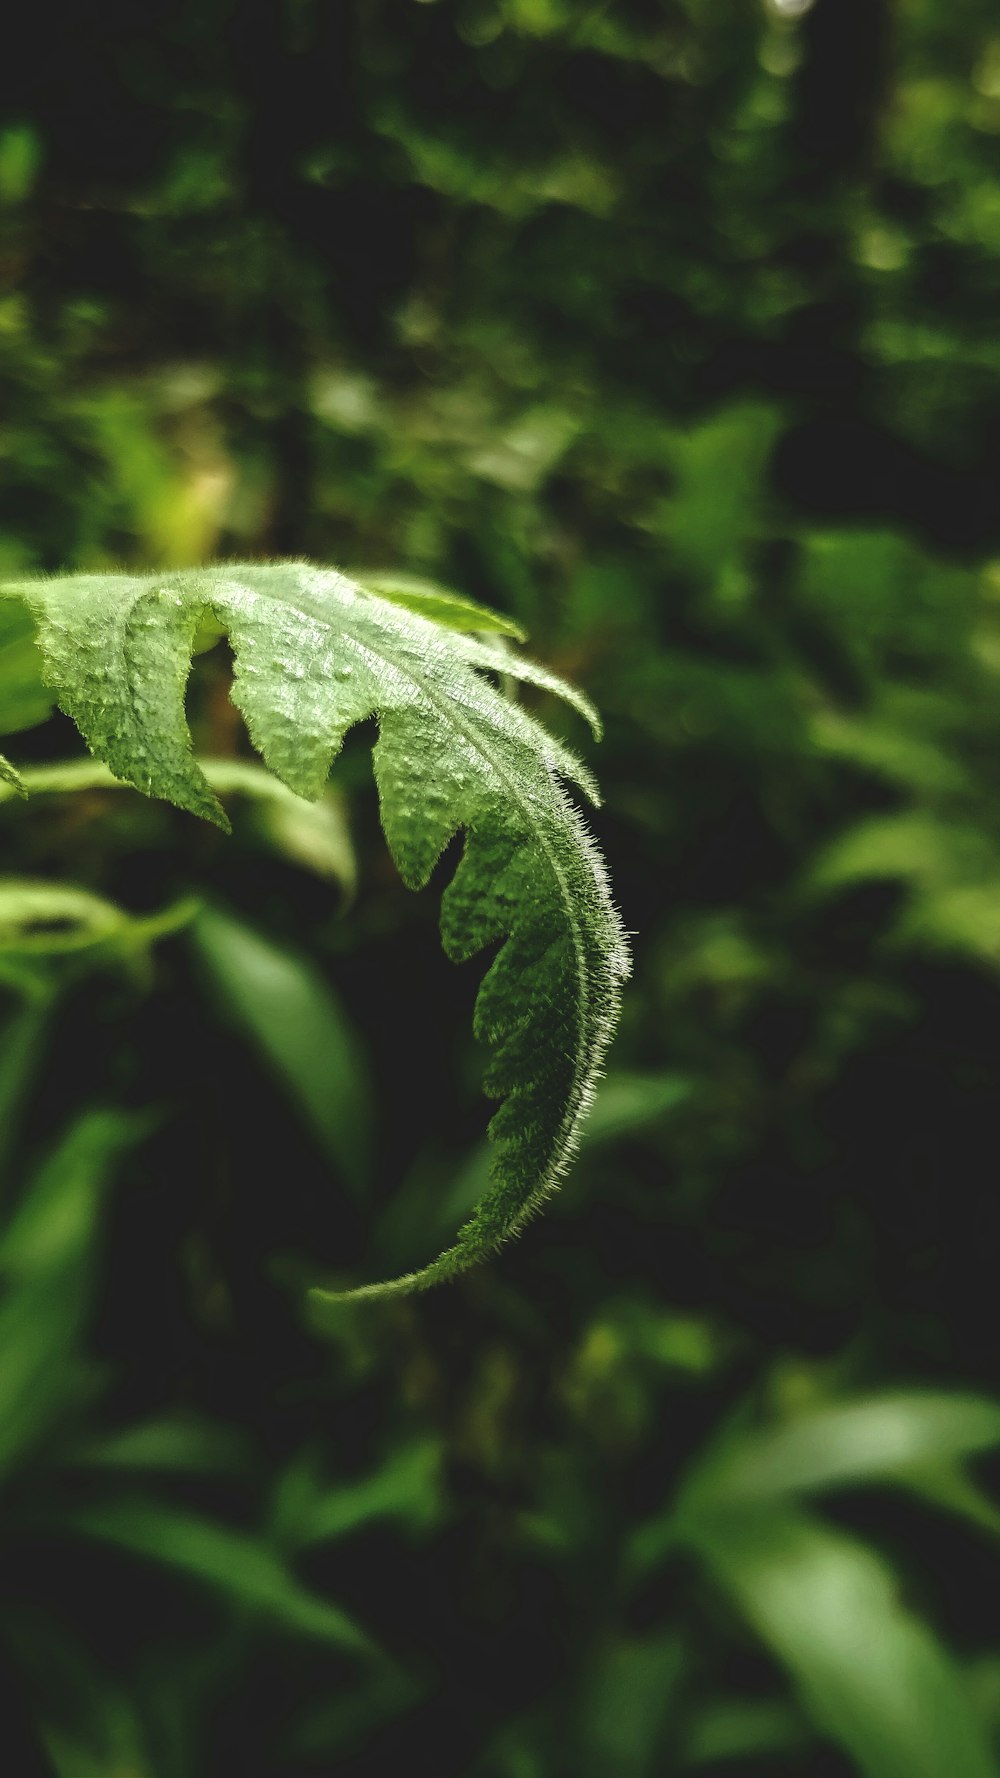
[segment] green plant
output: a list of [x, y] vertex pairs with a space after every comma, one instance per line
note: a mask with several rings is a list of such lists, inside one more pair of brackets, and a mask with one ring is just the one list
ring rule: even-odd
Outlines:
[[[448, 956], [461, 960], [501, 941], [476, 1003], [476, 1033], [494, 1047], [486, 1088], [504, 1102], [489, 1128], [497, 1148], [491, 1185], [453, 1245], [417, 1272], [351, 1293], [375, 1295], [424, 1288], [459, 1273], [514, 1234], [555, 1186], [573, 1151], [615, 1023], [628, 952], [602, 863], [559, 779], [571, 780], [597, 801], [593, 777], [568, 749], [487, 678], [490, 673], [557, 693], [600, 729], [589, 701], [547, 670], [497, 644], [514, 626], [472, 602], [408, 579], [379, 579], [374, 592], [330, 570], [296, 564], [235, 565], [156, 576], [80, 576], [3, 585], [0, 595], [26, 610], [33, 636], [18, 617], [7, 634], [7, 681], [0, 656], [0, 728], [6, 684], [14, 721], [48, 712], [47, 687], [114, 778], [228, 829], [228, 821], [205, 770], [195, 757], [183, 702], [192, 656], [226, 635], [234, 653], [233, 699], [265, 764], [294, 794], [318, 800], [347, 730], [375, 714], [380, 728], [373, 754], [383, 827], [403, 881], [419, 889], [459, 829], [466, 835], [463, 858], [443, 898], [442, 932]], [[62, 921], [74, 945], [117, 925], [115, 914], [68, 891], [14, 882], [2, 891], [16, 932], [30, 945], [25, 923]], [[25, 780], [5, 761], [6, 781], [26, 794]], [[70, 768], [53, 783], [68, 789], [75, 780]]]

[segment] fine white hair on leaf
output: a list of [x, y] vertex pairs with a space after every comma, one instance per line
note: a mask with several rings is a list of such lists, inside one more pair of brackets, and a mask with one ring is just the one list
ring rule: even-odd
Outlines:
[[[575, 754], [494, 684], [499, 662], [494, 641], [475, 632], [473, 603], [452, 595], [400, 604], [330, 569], [293, 562], [232, 564], [156, 575], [95, 574], [0, 585], [0, 596], [22, 600], [34, 617], [45, 680], [94, 753], [118, 779], [227, 828], [225, 813], [194, 755], [184, 699], [196, 640], [207, 624], [229, 639], [233, 657], [232, 697], [266, 766], [291, 790], [312, 801], [320, 796], [347, 731], [374, 716], [379, 730], [373, 757], [383, 828], [400, 875], [411, 888], [422, 887], [454, 836], [464, 834], [462, 858], [442, 900], [442, 936], [447, 955], [460, 960], [500, 944], [478, 994], [474, 1028], [492, 1049], [484, 1086], [501, 1103], [492, 1120], [493, 1162], [489, 1187], [450, 1247], [406, 1277], [328, 1295], [375, 1296], [419, 1290], [455, 1276], [518, 1232], [556, 1187], [571, 1161], [603, 1067], [629, 962], [627, 940], [596, 845], [562, 785], [571, 781], [596, 803], [598, 787]], [[556, 675], [504, 646], [502, 675], [563, 698], [600, 732], [590, 701]]]

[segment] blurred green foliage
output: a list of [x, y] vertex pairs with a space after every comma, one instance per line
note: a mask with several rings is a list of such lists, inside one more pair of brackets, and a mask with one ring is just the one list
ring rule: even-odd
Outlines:
[[0, 681], [14, 762], [47, 793], [0, 802], [5, 876], [48, 886], [31, 907], [0, 883], [0, 1272], [0, 1684], [11, 1770], [67, 1778], [364, 1778], [418, 1759], [445, 1778], [643, 1778], [688, 1770], [712, 1778], [986, 1778], [1000, 1769], [995, 1136], [1000, 1040], [1000, 516], [993, 469], [1000, 436], [1000, 31], [989, 1], [469, 0], [203, 0], [29, 8], [0, 68], [0, 568], [6, 574], [292, 554], [454, 589], [490, 604], [603, 708], [601, 832], [637, 957], [625, 1024], [574, 1175], [548, 1217], [491, 1268], [416, 1303], [301, 1310], [315, 1266], [379, 1275], [413, 1262], [478, 1194], [485, 1118], [467, 1033], [474, 983], [439, 959], [434, 894], [405, 896], [380, 845], [363, 749], [348, 750], [320, 822], [240, 788], [249, 753], [227, 698], [227, 664], [207, 636], [189, 699], [200, 748], [229, 771], [230, 841], [62, 763], [75, 743], [34, 674], [19, 621], [2, 614]]

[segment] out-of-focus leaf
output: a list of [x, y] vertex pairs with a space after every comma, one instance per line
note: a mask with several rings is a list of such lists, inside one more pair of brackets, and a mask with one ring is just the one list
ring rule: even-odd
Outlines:
[[671, 455], [678, 485], [669, 502], [669, 533], [672, 546], [689, 568], [714, 581], [759, 523], [761, 486], [779, 425], [777, 411], [759, 405], [726, 409], [675, 440]]
[[1000, 1652], [995, 1651], [976, 1657], [966, 1666], [966, 1681], [978, 1714], [987, 1722], [995, 1735], [1000, 1725]]
[[10, 1012], [0, 1029], [0, 1188], [5, 1183], [7, 1163], [17, 1134], [22, 1107], [36, 1077], [50, 1020], [51, 995], [43, 989], [38, 992], [26, 992], [23, 1004]]
[[346, 898], [352, 898], [356, 885], [356, 863], [342, 800], [329, 785], [314, 802], [297, 795], [271, 773], [254, 762], [235, 759], [199, 759], [199, 763], [210, 785], [221, 795], [245, 795], [253, 800], [259, 828], [275, 849], [321, 877], [340, 883]]
[[[45, 1615], [20, 1612], [11, 1644], [26, 1693], [37, 1705], [40, 1735], [56, 1778], [174, 1778], [174, 1772], [153, 1764], [141, 1704], [91, 1653], [85, 1644]], [[177, 1709], [176, 1672], [174, 1702]]]
[[504, 428], [491, 428], [482, 442], [472, 448], [467, 457], [469, 469], [483, 479], [509, 491], [527, 491], [540, 488], [570, 446], [578, 430], [578, 420], [559, 403], [532, 404]]
[[71, 1294], [58, 1290], [52, 1281], [33, 1281], [6, 1298], [0, 1311], [0, 1476], [30, 1451], [40, 1433], [61, 1415], [73, 1397], [83, 1394], [75, 1346], [82, 1319], [79, 1288]]
[[896, 936], [900, 943], [919, 946], [923, 950], [961, 953], [993, 971], [1000, 965], [1000, 876], [999, 872], [991, 881], [952, 885], [915, 898], [900, 918]]
[[100, 1195], [114, 1161], [139, 1128], [137, 1121], [112, 1114], [92, 1114], [81, 1121], [40, 1171], [22, 1198], [0, 1241], [0, 1274], [9, 1279], [43, 1277], [77, 1260], [86, 1247], [92, 1233]]
[[[257, 803], [257, 826], [273, 849], [314, 874], [340, 885], [345, 903], [352, 900], [356, 889], [357, 867], [342, 801], [333, 787], [328, 787], [316, 802], [310, 803], [290, 792], [280, 798], [260, 798]], [[270, 782], [284, 789], [277, 780], [270, 778]]]
[[91, 1112], [81, 1119], [57, 1147], [23, 1196], [0, 1242], [0, 1275], [6, 1282], [0, 1314], [0, 1472], [12, 1465], [80, 1392], [80, 1373], [76, 1348], [93, 1281], [93, 1247], [101, 1198], [117, 1161], [144, 1128], [136, 1119], [112, 1112]]
[[65, 883], [9, 878], [0, 880], [0, 960], [35, 961], [75, 957], [90, 952], [97, 955], [120, 954], [125, 960], [143, 956], [152, 942], [175, 932], [191, 918], [198, 904], [188, 897], [149, 916], [135, 916], [103, 897]]
[[960, 761], [926, 734], [915, 721], [911, 726], [878, 714], [860, 716], [832, 710], [820, 710], [812, 717], [809, 733], [816, 752], [846, 761], [895, 786], [932, 794], [960, 791], [967, 785], [967, 774]]
[[721, 1762], [776, 1754], [783, 1755], [802, 1750], [810, 1737], [809, 1727], [798, 1710], [780, 1700], [718, 1696], [708, 1701], [690, 1726], [684, 1739], [681, 1764], [686, 1769], [708, 1765], [714, 1768]]
[[27, 611], [8, 608], [0, 612], [0, 734], [11, 734], [33, 727], [45, 721], [54, 707], [54, 695], [42, 680], [40, 656], [35, 639], [35, 625]]
[[147, 1757], [135, 1732], [137, 1726], [124, 1696], [109, 1689], [93, 1708], [93, 1715], [100, 1713], [100, 1722], [88, 1724], [89, 1732], [56, 1721], [42, 1720], [39, 1724], [39, 1734], [49, 1763], [47, 1769], [57, 1778], [155, 1778], [154, 1769]]
[[140, 1722], [125, 1693], [106, 1683], [91, 1703], [87, 1728], [68, 1727], [56, 1721], [43, 1721], [40, 1726], [41, 1735], [56, 1778], [158, 1778], [144, 1745]]
[[957, 1670], [930, 1628], [901, 1603], [898, 1578], [883, 1560], [857, 1540], [802, 1516], [782, 1511], [708, 1514], [684, 1520], [683, 1533], [759, 1635], [796, 1682], [806, 1709], [820, 1730], [839, 1744], [868, 1778], [995, 1778], [999, 1767]]
[[109, 901], [88, 891], [55, 882], [7, 879], [0, 882], [0, 950], [17, 954], [54, 954], [77, 951], [105, 942], [123, 929], [129, 916]]
[[665, 1071], [638, 1072], [616, 1069], [609, 1072], [598, 1089], [588, 1123], [581, 1135], [581, 1148], [585, 1149], [604, 1141], [611, 1141], [637, 1133], [657, 1124], [689, 1099], [694, 1085], [688, 1078]]
[[807, 756], [811, 752], [805, 718], [805, 687], [800, 675], [786, 667], [763, 673], [740, 664], [708, 658], [680, 648], [667, 653], [649, 650], [629, 667], [630, 716], [644, 732], [673, 749], [719, 748], [733, 758], [768, 761], [776, 756]]
[[357, 1745], [363, 1736], [375, 1730], [384, 1731], [386, 1725], [416, 1703], [420, 1695], [419, 1685], [398, 1667], [393, 1666], [375, 1671], [370, 1678], [338, 1695], [326, 1697], [307, 1711], [286, 1737], [289, 1751], [298, 1755], [321, 1754], [326, 1762], [342, 1749], [348, 1750]]
[[938, 662], [963, 643], [978, 594], [976, 574], [961, 566], [935, 558], [901, 533], [883, 528], [813, 532], [803, 539], [796, 570], [796, 597], [804, 609], [827, 624], [842, 646], [849, 647], [859, 666], [878, 674], [888, 651], [899, 649], [901, 636], [909, 659]]
[[587, 1676], [580, 1717], [582, 1771], [590, 1778], [605, 1778], [610, 1772], [625, 1778], [643, 1778], [663, 1770], [662, 1738], [676, 1701], [676, 1693], [684, 1668], [684, 1646], [676, 1631], [654, 1637], [617, 1637], [601, 1651]]
[[512, 619], [463, 595], [457, 594], [432, 581], [408, 574], [385, 571], [372, 572], [360, 571], [354, 576], [360, 584], [389, 602], [414, 611], [448, 628], [460, 631], [496, 632], [520, 641], [526, 640], [524, 630]]
[[38, 130], [29, 124], [19, 122], [7, 125], [0, 133], [0, 205], [18, 205], [30, 194], [43, 155], [43, 145]]
[[981, 829], [943, 820], [923, 811], [913, 811], [864, 820], [847, 831], [822, 852], [810, 870], [810, 884], [826, 891], [870, 879], [895, 879], [927, 887], [952, 883], [964, 876], [979, 878], [985, 873], [1000, 868], [1000, 857], [988, 834]]
[[635, 1576], [647, 1572], [676, 1550], [682, 1521], [689, 1515], [737, 1513], [778, 1502], [800, 1493], [891, 1481], [993, 1532], [1000, 1524], [1000, 1514], [961, 1469], [963, 1460], [1000, 1445], [1000, 1406], [982, 1397], [918, 1390], [887, 1393], [847, 1403], [824, 1405], [776, 1427], [750, 1431], [738, 1426], [722, 1433], [685, 1483], [678, 1506], [640, 1524], [628, 1538], [625, 1570]]
[[980, 1397], [929, 1391], [905, 1391], [822, 1407], [774, 1428], [724, 1437], [698, 1468], [684, 1491], [681, 1511], [720, 1510], [773, 1501], [796, 1493], [894, 1478], [910, 1469], [965, 1458], [1000, 1445], [1000, 1406]]
[[995, 1538], [1000, 1537], [1000, 1509], [975, 1480], [955, 1463], [939, 1462], [906, 1473], [901, 1477], [909, 1489], [936, 1507], [953, 1513]]
[[438, 1440], [422, 1438], [393, 1452], [381, 1469], [359, 1481], [337, 1485], [323, 1482], [310, 1465], [292, 1468], [283, 1477], [274, 1508], [274, 1528], [284, 1541], [304, 1546], [348, 1535], [359, 1527], [379, 1518], [396, 1518], [412, 1529], [427, 1530], [439, 1521], [442, 1509], [441, 1475], [442, 1453]]
[[261, 1613], [293, 1629], [355, 1653], [374, 1654], [373, 1644], [363, 1630], [342, 1610], [306, 1590], [278, 1555], [257, 1538], [150, 1499], [137, 1496], [79, 1506], [58, 1516], [57, 1524], [87, 1537], [111, 1543], [199, 1580], [226, 1597], [234, 1605]]
[[603, 1313], [588, 1325], [576, 1362], [584, 1374], [591, 1369], [597, 1374], [613, 1375], [623, 1363], [639, 1358], [677, 1373], [698, 1377], [707, 1376], [717, 1365], [724, 1349], [724, 1342], [711, 1318], [669, 1311], [647, 1297], [637, 1295], [607, 1302]]
[[237, 1470], [246, 1465], [247, 1454], [244, 1442], [234, 1428], [208, 1423], [165, 1418], [136, 1424], [98, 1438], [93, 1438], [68, 1452], [66, 1461], [72, 1466], [102, 1469], [200, 1473], [220, 1470]]
[[[129, 1732], [131, 1726], [126, 1715], [127, 1702], [120, 1694], [113, 1702], [110, 1697], [106, 1700], [107, 1736], [97, 1745], [56, 1723], [41, 1723], [40, 1728], [46, 1751], [56, 1778], [155, 1778], [154, 1770]], [[120, 1705], [120, 1713], [115, 1711], [114, 1704]]]
[[[341, 883], [347, 899], [353, 895], [356, 881], [356, 863], [341, 799], [329, 786], [314, 803], [299, 796], [267, 770], [251, 761], [225, 758], [199, 758], [198, 765], [211, 787], [223, 797], [235, 794], [252, 798], [258, 812], [258, 825], [271, 846], [322, 877]], [[112, 789], [133, 793], [132, 786], [115, 777], [105, 762], [88, 757], [31, 767], [6, 779], [0, 769], [0, 803], [12, 795], [66, 795], [81, 791]]]
[[371, 1088], [360, 1042], [334, 991], [311, 964], [269, 940], [220, 908], [204, 909], [190, 928], [198, 957], [232, 1014], [274, 1071], [317, 1140], [355, 1194], [363, 1192], [367, 1181], [373, 1142], [373, 1117]]
[[823, 893], [874, 879], [899, 879], [909, 890], [907, 901], [894, 924], [893, 944], [925, 950], [963, 953], [993, 971], [1000, 965], [1000, 853], [990, 833], [979, 827], [918, 810], [865, 820], [834, 841], [810, 868], [806, 888]]

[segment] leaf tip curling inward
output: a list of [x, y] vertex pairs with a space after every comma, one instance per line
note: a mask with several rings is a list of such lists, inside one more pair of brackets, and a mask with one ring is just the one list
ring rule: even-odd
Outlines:
[[[490, 1186], [452, 1245], [428, 1265], [393, 1281], [336, 1294], [371, 1297], [420, 1290], [459, 1274], [519, 1231], [554, 1189], [570, 1162], [613, 1032], [628, 959], [626, 939], [596, 847], [561, 782], [572, 781], [596, 801], [597, 785], [575, 755], [493, 681], [518, 681], [563, 698], [601, 732], [591, 701], [546, 668], [498, 647], [478, 607], [440, 589], [363, 587], [337, 572], [295, 562], [234, 564], [148, 576], [90, 575], [0, 587], [0, 596], [21, 598], [35, 617], [46, 679], [92, 749], [116, 777], [225, 827], [228, 821], [193, 753], [184, 700], [193, 651], [216, 635], [228, 635], [235, 663], [232, 696], [268, 769], [295, 793], [315, 800], [348, 730], [374, 715], [380, 731], [373, 758], [385, 835], [404, 882], [420, 887], [455, 834], [466, 835], [462, 859], [443, 900], [442, 937], [449, 957], [469, 957], [500, 940], [477, 1001], [476, 1030], [492, 1048], [485, 1090], [502, 1101], [490, 1125], [495, 1157]], [[493, 614], [493, 630], [513, 627]]]

